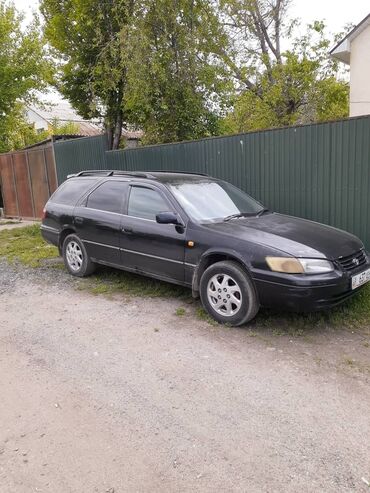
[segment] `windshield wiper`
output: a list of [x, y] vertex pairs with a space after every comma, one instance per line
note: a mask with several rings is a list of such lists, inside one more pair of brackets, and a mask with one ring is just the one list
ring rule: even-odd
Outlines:
[[269, 212], [269, 209], [265, 208], [261, 209], [256, 215], [256, 217], [259, 217], [268, 212]]
[[224, 222], [228, 221], [232, 219], [244, 217], [249, 217], [253, 215], [255, 215], [254, 214], [243, 212], [242, 213], [238, 213], [232, 214], [228, 216], [226, 216], [223, 220]]

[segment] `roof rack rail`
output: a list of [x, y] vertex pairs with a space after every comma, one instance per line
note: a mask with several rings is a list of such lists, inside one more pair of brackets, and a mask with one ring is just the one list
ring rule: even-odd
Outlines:
[[106, 176], [108, 176], [109, 172], [105, 170], [103, 171], [92, 169], [91, 170], [81, 171], [80, 171], [77, 173], [72, 173], [68, 175], [67, 174], [67, 179], [71, 178], [75, 178], [78, 176], [84, 176], [84, 175], [88, 176], [90, 175], [91, 176], [99, 174], [103, 174]]
[[112, 175], [124, 175], [142, 178], [155, 179], [155, 176], [149, 172], [144, 172], [146, 171], [141, 172], [139, 171], [137, 172], [133, 171], [113, 170], [111, 174]]
[[85, 170], [77, 173], [68, 175], [67, 178], [77, 177], [84, 176], [93, 176], [97, 175], [110, 176], [119, 175], [126, 176], [130, 176], [139, 178], [156, 179], [156, 176], [152, 173], [162, 173], [185, 174], [191, 174], [201, 176], [210, 176], [204, 173], [185, 171], [162, 170], [144, 171], [137, 171], [111, 170]]
[[102, 175], [106, 176], [123, 175], [144, 178], [149, 178], [154, 179], [154, 176], [148, 172], [136, 172], [132, 171], [114, 170], [85, 170], [77, 173], [68, 175], [67, 178], [86, 176]]
[[112, 173], [111, 170], [85, 170], [77, 173], [71, 174], [68, 175], [67, 178], [76, 177], [87, 175], [95, 175], [102, 174], [106, 176], [108, 176]]
[[196, 172], [191, 171], [187, 171], [169, 170], [151, 170], [152, 173], [164, 173], [183, 174], [187, 174], [203, 176], [210, 176], [206, 173]]

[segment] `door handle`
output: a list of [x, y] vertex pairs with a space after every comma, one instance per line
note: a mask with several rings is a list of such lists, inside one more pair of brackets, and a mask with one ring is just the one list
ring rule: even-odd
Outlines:
[[76, 216], [75, 219], [75, 223], [80, 224], [84, 223], [83, 222], [83, 218], [78, 216]]
[[121, 231], [121, 232], [129, 234], [133, 233], [133, 229], [129, 227], [125, 227], [123, 228], [122, 226]]

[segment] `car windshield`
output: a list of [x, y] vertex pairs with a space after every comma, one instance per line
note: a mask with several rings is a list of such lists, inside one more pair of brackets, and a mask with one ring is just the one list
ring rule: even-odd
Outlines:
[[248, 216], [252, 216], [256, 215], [264, 209], [262, 205], [244, 192], [226, 182], [220, 181], [203, 180], [198, 181], [175, 183], [170, 184], [170, 188], [178, 201], [190, 217], [194, 220], [200, 222], [218, 222], [227, 219], [233, 216], [239, 217], [243, 215]]

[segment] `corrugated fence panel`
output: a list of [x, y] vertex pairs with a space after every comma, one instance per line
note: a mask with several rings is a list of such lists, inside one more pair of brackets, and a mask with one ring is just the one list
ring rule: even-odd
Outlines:
[[201, 172], [226, 180], [245, 190], [273, 210], [312, 219], [351, 231], [360, 237], [370, 250], [370, 115], [340, 121], [270, 130], [189, 142], [169, 144], [106, 152], [106, 142], [100, 137], [81, 139], [55, 144], [59, 183], [69, 174], [83, 169], [162, 170]]
[[37, 219], [41, 218], [43, 208], [47, 200], [57, 187], [57, 183], [53, 149], [50, 142], [39, 146], [0, 155], [0, 181], [3, 197], [5, 215], [9, 217], [32, 218]]
[[4, 203], [4, 211], [6, 216], [15, 217], [19, 215], [18, 201], [15, 178], [14, 170], [13, 166], [12, 157], [10, 154], [4, 154], [0, 156], [0, 162], [1, 184], [2, 191]]
[[17, 186], [18, 194], [18, 215], [22, 217], [30, 218], [35, 217], [35, 212], [33, 203], [32, 192], [30, 185], [30, 178], [27, 163], [27, 153], [25, 152], [13, 153], [14, 174], [15, 176], [15, 182]]
[[28, 156], [30, 179], [34, 204], [35, 217], [42, 217], [42, 211], [50, 195], [49, 190], [47, 173], [43, 150], [38, 148], [29, 151]]
[[328, 222], [333, 225], [353, 232], [365, 240], [370, 249], [370, 236], [369, 217], [370, 199], [369, 195], [370, 187], [370, 122], [366, 118], [349, 121], [334, 124], [332, 128], [332, 151], [330, 163], [330, 217]]
[[66, 179], [68, 174], [70, 174], [89, 169], [107, 169], [106, 161], [107, 139], [105, 135], [99, 135], [94, 137], [84, 138], [80, 138], [71, 140], [55, 142], [54, 147], [55, 158], [57, 165], [57, 176], [59, 185]]

